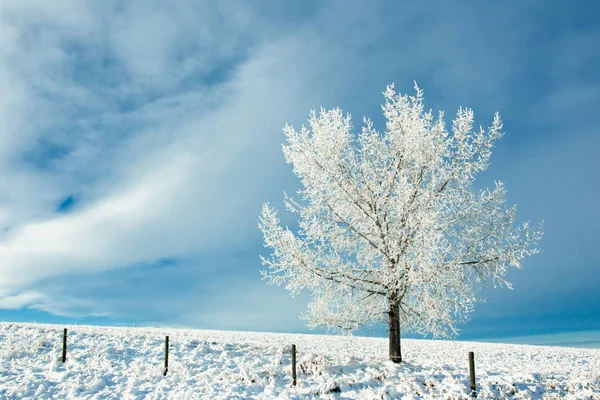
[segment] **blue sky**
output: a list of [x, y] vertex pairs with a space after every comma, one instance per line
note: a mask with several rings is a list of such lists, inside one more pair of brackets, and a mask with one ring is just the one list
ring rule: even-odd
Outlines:
[[461, 339], [592, 345], [600, 336], [600, 246], [599, 126], [600, 64], [600, 6], [595, 2], [526, 1], [505, 3], [479, 2], [337, 1], [275, 2], [127, 1], [83, 2], [77, 0], [1, 1], [0, 7], [0, 320], [137, 325], [166, 325], [204, 328], [308, 332], [298, 316], [306, 307], [307, 297], [291, 298], [285, 290], [261, 282], [259, 254], [265, 253], [257, 223], [261, 204], [267, 200], [280, 208], [284, 191], [293, 192], [299, 186], [281, 152], [284, 124], [301, 125], [312, 108], [339, 106], [353, 115], [357, 124], [365, 114], [382, 127], [381, 106], [384, 87], [393, 81], [401, 92], [410, 92], [415, 80], [425, 92], [427, 106], [451, 116], [460, 105], [473, 107], [478, 122], [487, 127], [495, 111], [502, 114], [506, 133], [495, 148], [490, 169], [478, 177], [481, 188], [501, 179], [507, 185], [509, 202], [519, 205], [519, 220], [546, 221], [541, 254], [525, 261], [523, 270], [508, 273], [515, 290], [483, 290], [485, 299], [462, 329]]

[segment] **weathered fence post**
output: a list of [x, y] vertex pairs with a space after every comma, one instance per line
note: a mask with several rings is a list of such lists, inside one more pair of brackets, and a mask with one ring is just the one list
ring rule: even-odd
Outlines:
[[64, 363], [66, 362], [67, 344], [67, 328], [64, 328], [63, 337], [63, 344], [61, 361]]
[[297, 381], [296, 378], [296, 345], [294, 344], [292, 344], [292, 386], [296, 386]]
[[469, 352], [469, 364], [470, 380], [471, 396], [474, 397], [476, 396], [476, 389], [475, 374], [474, 353], [475, 352]]
[[165, 338], [165, 342], [164, 359], [164, 363], [163, 376], [166, 376], [168, 371], [168, 365], [169, 345], [169, 337], [168, 334]]

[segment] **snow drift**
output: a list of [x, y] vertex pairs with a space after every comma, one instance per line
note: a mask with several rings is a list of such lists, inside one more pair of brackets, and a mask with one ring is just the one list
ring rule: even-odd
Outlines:
[[[340, 399], [469, 399], [468, 351], [475, 351], [478, 398], [499, 399], [600, 399], [600, 350], [571, 348], [405, 339], [402, 343], [406, 361], [398, 365], [386, 360], [387, 340], [378, 338], [195, 330], [163, 328], [132, 328], [69, 326], [67, 362], [61, 363], [63, 326], [15, 323], [0, 323], [0, 399], [260, 399], [272, 398], [295, 399], [307, 398]], [[298, 385], [291, 387], [291, 343], [296, 344], [298, 351]], [[164, 335], [170, 335], [169, 371], [163, 375]]]

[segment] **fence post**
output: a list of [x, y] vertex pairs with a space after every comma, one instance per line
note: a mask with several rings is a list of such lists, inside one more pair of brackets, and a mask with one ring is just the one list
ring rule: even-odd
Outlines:
[[292, 386], [296, 386], [297, 381], [296, 378], [296, 345], [294, 344], [292, 344]]
[[64, 328], [63, 337], [63, 342], [62, 355], [61, 359], [62, 363], [64, 363], [66, 362], [67, 344], [67, 328]]
[[164, 363], [163, 376], [166, 376], [168, 371], [168, 365], [169, 345], [169, 337], [168, 334], [165, 338], [165, 342], [164, 359]]
[[476, 396], [476, 389], [475, 374], [474, 353], [475, 352], [469, 352], [469, 364], [470, 380], [471, 396], [474, 397]]

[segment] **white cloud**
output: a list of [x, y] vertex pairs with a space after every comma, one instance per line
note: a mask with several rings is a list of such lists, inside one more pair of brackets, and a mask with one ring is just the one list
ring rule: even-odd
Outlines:
[[22, 307], [31, 305], [36, 303], [45, 298], [45, 295], [39, 292], [35, 291], [25, 291], [11, 296], [7, 296], [0, 298], [0, 308], [9, 309], [18, 309]]
[[[7, 179], [3, 188], [15, 194], [1, 203], [5, 232], [0, 243], [0, 295], [11, 305], [39, 282], [70, 274], [90, 274], [170, 257], [193, 258], [206, 252], [228, 251], [259, 235], [255, 217], [260, 204], [271, 191], [272, 180], [283, 175], [272, 167], [284, 163], [280, 153], [281, 128], [288, 120], [300, 117], [296, 111], [317, 107], [316, 100], [341, 82], [334, 80], [325, 84], [313, 78], [331, 63], [344, 62], [324, 53], [317, 36], [309, 35], [302, 38], [284, 37], [261, 44], [232, 74], [228, 81], [172, 93], [168, 92], [132, 111], [113, 110], [110, 99], [92, 106], [94, 112], [75, 124], [94, 118], [107, 123], [108, 128], [123, 124], [131, 126], [131, 131], [115, 140], [109, 132], [84, 127], [71, 133], [53, 132], [46, 140], [65, 142], [69, 147], [68, 152], [43, 169], [35, 168], [19, 159], [3, 170], [3, 176], [27, 173], [22, 190], [15, 193], [18, 183]], [[129, 75], [136, 77], [127, 86], [134, 91], [150, 84], [150, 91], [163, 88], [160, 80], [182, 80], [186, 74], [166, 68], [178, 57], [170, 51], [178, 45], [185, 30], [170, 34], [159, 29], [167, 18], [153, 16], [155, 11], [133, 6], [135, 16], [124, 17], [121, 28], [133, 30], [110, 32], [121, 40], [114, 53], [125, 63]], [[58, 92], [61, 84], [71, 82], [70, 90], [61, 100], [65, 109], [76, 107], [89, 91], [85, 80], [74, 82], [70, 65], [75, 55], [50, 60], [43, 54], [31, 61], [40, 63], [38, 73], [48, 64], [59, 72], [57, 77], [48, 76], [46, 87]], [[61, 214], [55, 212], [56, 202], [73, 191], [82, 199], [72, 212]], [[76, 18], [53, 30], [51, 43], [63, 54], [62, 43], [72, 38], [64, 32], [78, 22]], [[215, 27], [216, 34], [203, 44], [206, 50], [221, 47], [220, 36], [232, 41], [226, 27]], [[33, 140], [44, 138], [45, 133], [38, 125], [32, 130]], [[49, 123], [64, 127], [64, 117], [57, 115]], [[33, 298], [22, 298], [24, 304], [40, 308]], [[211, 54], [205, 62], [213, 62], [223, 54]], [[44, 96], [30, 87], [34, 101]], [[235, 44], [226, 44], [229, 53], [237, 51]], [[243, 16], [236, 16], [229, 24], [244, 21]], [[98, 33], [102, 30], [97, 26], [83, 31]], [[14, 127], [5, 132], [12, 137], [18, 133]], [[99, 45], [104, 39], [93, 38], [90, 44]], [[25, 204], [21, 213], [14, 213], [19, 203]], [[35, 22], [43, 25], [45, 19], [38, 15]], [[26, 88], [29, 82], [23, 75], [19, 77]], [[143, 49], [154, 44], [158, 46], [149, 52]], [[49, 18], [53, 11], [39, 10]], [[15, 114], [27, 115], [21, 107]], [[99, 21], [82, 18], [81, 23]], [[84, 46], [88, 37], [78, 38]], [[152, 35], [161, 36], [157, 44]], [[145, 13], [151, 16], [135, 18]]]

